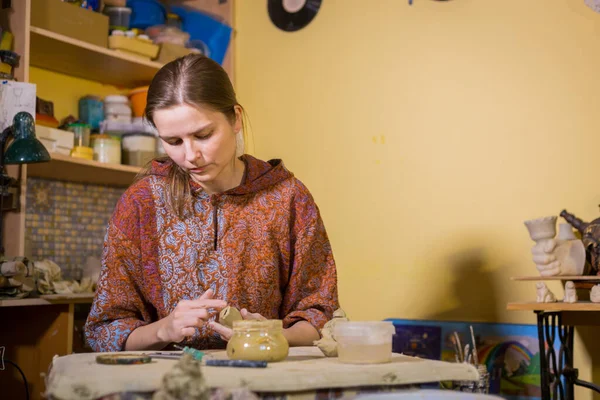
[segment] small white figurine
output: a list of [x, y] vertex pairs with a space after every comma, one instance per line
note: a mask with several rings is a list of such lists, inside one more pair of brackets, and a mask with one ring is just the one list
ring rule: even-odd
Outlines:
[[590, 292], [590, 300], [595, 303], [600, 303], [600, 284], [593, 286]]
[[556, 298], [552, 292], [548, 289], [547, 285], [543, 282], [539, 282], [536, 284], [537, 294], [536, 302], [541, 303], [547, 303], [556, 302]]
[[579, 300], [578, 299], [574, 283], [573, 281], [567, 281], [565, 285], [565, 294], [563, 300], [564, 303], [575, 303]]

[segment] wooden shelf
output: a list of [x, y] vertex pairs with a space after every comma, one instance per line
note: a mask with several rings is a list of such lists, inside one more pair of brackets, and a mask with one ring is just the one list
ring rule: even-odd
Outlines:
[[0, 300], [0, 307], [32, 306], [58, 304], [80, 304], [91, 303], [94, 297], [94, 293], [83, 293], [79, 294], [62, 294], [42, 295], [38, 298], [27, 298], [11, 300]]
[[104, 163], [72, 157], [56, 153], [51, 153], [52, 160], [48, 163], [27, 164], [27, 172], [28, 176], [49, 179], [103, 185], [125, 187], [129, 186], [133, 181], [137, 173], [141, 171], [140, 167]]
[[161, 68], [162, 64], [110, 49], [98, 46], [43, 29], [30, 26], [31, 37], [30, 62], [33, 66], [81, 78], [119, 86], [131, 88], [149, 84], [156, 72]]
[[582, 301], [575, 303], [565, 303], [558, 301], [560, 302], [549, 303], [523, 302], [508, 303], [507, 310], [514, 311], [600, 311], [600, 303], [594, 303], [587, 301]]
[[589, 275], [587, 276], [545, 276], [547, 277], [542, 276], [528, 277], [530, 276], [522, 277], [511, 277], [510, 279], [514, 281], [550, 281], [554, 280], [563, 281], [596, 281], [600, 282], [600, 276], [594, 275]]

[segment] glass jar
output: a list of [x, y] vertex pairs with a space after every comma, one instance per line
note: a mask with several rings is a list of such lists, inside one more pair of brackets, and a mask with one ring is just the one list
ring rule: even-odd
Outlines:
[[67, 125], [68, 130], [74, 133], [74, 146], [90, 147], [90, 133], [91, 129], [89, 125], [82, 123], [72, 123]]
[[233, 334], [227, 345], [227, 353], [229, 358], [235, 360], [244, 360], [274, 362], [282, 361], [287, 357], [289, 349], [289, 345], [286, 339], [283, 335], [283, 326], [281, 320], [239, 320], [233, 322]]

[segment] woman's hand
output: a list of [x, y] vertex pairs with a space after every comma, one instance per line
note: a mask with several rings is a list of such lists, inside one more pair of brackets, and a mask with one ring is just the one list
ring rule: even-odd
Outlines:
[[169, 343], [179, 343], [189, 336], [193, 336], [196, 328], [201, 327], [209, 318], [212, 315], [226, 307], [226, 302], [222, 300], [214, 299], [214, 293], [210, 288], [199, 298], [192, 300], [184, 300], [180, 301], [172, 312], [166, 317], [160, 320], [161, 325], [157, 332], [158, 339], [162, 342]]
[[[232, 336], [233, 330], [217, 322], [211, 321], [208, 325], [216, 332], [217, 332], [224, 341], [229, 341]], [[245, 308], [240, 311], [241, 315], [244, 320], [265, 320], [267, 319], [260, 314], [256, 313], [249, 313]]]

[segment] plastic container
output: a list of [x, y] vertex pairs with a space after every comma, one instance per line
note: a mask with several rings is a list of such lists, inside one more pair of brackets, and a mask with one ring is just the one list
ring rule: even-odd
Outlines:
[[132, 14], [130, 22], [130, 26], [133, 28], [145, 29], [154, 25], [163, 25], [166, 21], [166, 15], [167, 13], [165, 7], [157, 0], [127, 0], [127, 7], [132, 8]]
[[180, 16], [176, 14], [172, 13], [167, 13], [166, 24], [167, 26], [177, 28], [181, 30], [182, 26], [182, 21]]
[[105, 134], [91, 135], [91, 146], [93, 149], [93, 154], [94, 160], [104, 163], [120, 164], [122, 152], [121, 149], [121, 142], [118, 138]]
[[334, 328], [334, 336], [338, 344], [338, 353], [339, 361], [343, 363], [358, 364], [371, 364], [386, 363], [391, 361], [392, 349], [392, 339], [395, 332], [395, 328], [392, 322], [386, 321], [375, 321], [353, 322], [342, 321], [337, 323]]
[[92, 148], [84, 146], [75, 146], [71, 152], [71, 157], [81, 158], [91, 160], [93, 160], [93, 154], [94, 156], [93, 150]]
[[79, 123], [73, 123], [66, 126], [68, 130], [74, 133], [74, 146], [77, 147], [77, 146], [84, 147], [89, 147], [90, 143], [90, 132], [91, 130], [89, 124]]
[[238, 320], [233, 322], [233, 334], [227, 345], [227, 354], [230, 359], [241, 360], [276, 362], [284, 360], [288, 356], [289, 345], [283, 334], [282, 320]]
[[143, 86], [145, 87], [140, 87], [132, 90], [129, 94], [129, 98], [131, 102], [132, 111], [134, 117], [143, 117], [144, 113], [146, 107], [147, 97], [149, 86]]
[[129, 29], [132, 10], [127, 7], [105, 7], [102, 14], [108, 15], [109, 19], [109, 31], [118, 30], [125, 31]]
[[156, 147], [156, 138], [154, 135], [147, 133], [128, 133], [123, 135], [122, 140], [122, 159], [124, 164], [142, 167], [155, 158], [157, 154]]
[[90, 125], [93, 130], [99, 129], [100, 124], [104, 119], [104, 106], [102, 101], [99, 97], [95, 96], [85, 96], [79, 100], [79, 119], [86, 123]]
[[104, 100], [104, 108], [105, 120], [111, 120], [124, 122], [131, 123], [132, 111], [127, 97], [122, 95], [112, 95], [110, 96], [106, 96]]

